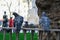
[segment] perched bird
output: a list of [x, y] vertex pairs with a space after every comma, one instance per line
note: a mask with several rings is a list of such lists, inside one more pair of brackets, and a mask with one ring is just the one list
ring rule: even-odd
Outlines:
[[13, 12], [14, 17], [15, 15], [14, 22], [14, 27], [18, 28], [17, 29], [16, 31], [20, 31], [23, 21], [24, 18], [16, 13], [17, 12]]
[[50, 20], [47, 16], [45, 12], [42, 12], [42, 15], [40, 21], [39, 19], [39, 23], [43, 29], [48, 30], [50, 27]]

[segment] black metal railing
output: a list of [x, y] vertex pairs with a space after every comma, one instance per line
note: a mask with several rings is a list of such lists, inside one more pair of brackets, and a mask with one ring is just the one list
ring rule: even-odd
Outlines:
[[[28, 40], [26, 38], [26, 32], [27, 30], [31, 30], [31, 40], [35, 40], [33, 39], [34, 37], [34, 31], [37, 30], [38, 32], [38, 38], [37, 36], [38, 40], [45, 40], [42, 35], [44, 33], [46, 33], [46, 31], [44, 29], [38, 28], [22, 28], [24, 35], [24, 40]], [[49, 32], [47, 31], [47, 35], [48, 34], [46, 38], [46, 40], [52, 40], [54, 39], [51, 39], [51, 35], [52, 37], [51, 32], [55, 32], [56, 34], [56, 39], [55, 40], [60, 40], [60, 29], [49, 29]], [[0, 27], [0, 28], [5, 29], [17, 29], [14, 27], [10, 28], [8, 27]], [[5, 30], [3, 30], [4, 32], [3, 36], [3, 40], [5, 40], [5, 32], [6, 34]], [[17, 36], [16, 38], [18, 38]], [[49, 35], [50, 35], [50, 36], [49, 37]]]

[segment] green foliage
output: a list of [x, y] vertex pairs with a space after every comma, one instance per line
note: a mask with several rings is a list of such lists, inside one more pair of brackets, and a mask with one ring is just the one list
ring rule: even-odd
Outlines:
[[[24, 40], [24, 34], [22, 33], [20, 33], [19, 40]], [[26, 38], [27, 36], [27, 40], [31, 40], [31, 34], [29, 33], [27, 33]], [[12, 40], [16, 40], [16, 34], [14, 32], [12, 35]], [[38, 40], [38, 38], [37, 33], [34, 33], [34, 40]], [[0, 40], [3, 40], [3, 34], [4, 33], [0, 32]], [[9, 40], [9, 33], [6, 33], [6, 40]]]

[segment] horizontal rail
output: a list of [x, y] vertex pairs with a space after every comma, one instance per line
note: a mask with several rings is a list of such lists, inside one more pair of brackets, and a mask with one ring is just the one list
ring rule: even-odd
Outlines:
[[[23, 28], [21, 29], [30, 30], [39, 30], [44, 31], [44, 29], [40, 28]], [[60, 31], [60, 29], [47, 29], [50, 31]]]
[[[31, 30], [37, 30], [44, 31], [44, 29], [40, 28], [22, 28], [20, 29]], [[16, 27], [0, 27], [0, 28], [7, 29], [16, 29]], [[60, 31], [60, 29], [47, 29], [50, 31]]]
[[5, 29], [16, 29], [16, 27], [0, 27], [2, 30], [2, 28]]

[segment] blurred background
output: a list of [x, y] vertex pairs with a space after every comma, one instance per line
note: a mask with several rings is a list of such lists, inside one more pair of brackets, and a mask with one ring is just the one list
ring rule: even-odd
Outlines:
[[[38, 10], [38, 8], [36, 6], [35, 1], [37, 0], [0, 0], [0, 27], [2, 27], [2, 24], [4, 11], [6, 11], [6, 13], [8, 17], [9, 20], [11, 16], [12, 18], [13, 16], [13, 20], [14, 18], [15, 17], [11, 14], [14, 12], [15, 12], [24, 17], [24, 21], [28, 21], [29, 24], [33, 23], [31, 24], [37, 24], [35, 25], [39, 24], [39, 19], [37, 14]], [[23, 22], [23, 24], [24, 24], [24, 23]]]

